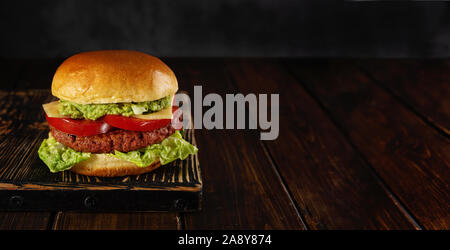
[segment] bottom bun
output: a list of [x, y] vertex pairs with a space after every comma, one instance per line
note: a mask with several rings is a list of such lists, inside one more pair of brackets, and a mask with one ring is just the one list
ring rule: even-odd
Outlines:
[[70, 170], [78, 174], [86, 175], [90, 176], [109, 177], [116, 177], [130, 175], [137, 175], [153, 171], [155, 169], [161, 166], [159, 160], [146, 167], [140, 167], [135, 164], [131, 162], [126, 161], [107, 154], [91, 154], [91, 157], [87, 160], [86, 160], [74, 165]]

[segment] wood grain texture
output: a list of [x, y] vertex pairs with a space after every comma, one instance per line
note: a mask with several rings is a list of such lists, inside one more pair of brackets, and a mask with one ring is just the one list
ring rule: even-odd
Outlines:
[[[304, 228], [306, 223], [308, 228], [411, 228], [415, 219], [421, 227], [428, 229], [449, 229], [448, 160], [448, 111], [448, 60], [413, 61], [398, 63], [390, 60], [364, 61], [357, 66], [343, 60], [302, 60], [288, 63], [289, 69], [301, 86], [292, 86], [292, 75], [282, 73], [282, 67], [272, 61], [244, 60], [238, 65], [231, 66], [218, 59], [185, 59], [163, 59], [174, 71], [180, 82], [180, 89], [192, 92], [194, 83], [203, 86], [204, 94], [213, 92], [221, 94], [242, 92], [269, 93], [280, 90], [282, 130], [278, 141], [261, 144], [257, 131], [240, 130], [197, 131], [205, 187], [203, 211], [191, 213], [147, 213], [62, 212], [53, 216], [48, 212], [0, 212], [0, 229], [171, 229], [175, 228], [198, 229]], [[0, 159], [3, 164], [13, 160], [26, 165], [34, 160], [25, 157], [39, 145], [33, 138], [46, 136], [43, 128], [47, 128], [40, 106], [27, 105], [27, 109], [20, 108], [22, 102], [49, 102], [48, 90], [31, 96], [24, 90], [38, 88], [49, 89], [53, 73], [62, 59], [50, 60], [27, 60], [13, 61], [1, 60], [0, 97]], [[1, 147], [9, 142], [32, 144], [15, 151]], [[402, 206], [413, 218], [402, 218], [395, 209], [402, 210]], [[14, 159], [1, 158], [4, 153], [17, 155]], [[11, 170], [4, 169], [6, 176], [14, 174]], [[304, 176], [297, 174], [298, 169], [309, 174]], [[289, 152], [273, 146], [280, 144]], [[375, 180], [370, 172], [375, 173], [380, 181]], [[293, 168], [282, 167], [286, 164], [293, 164]], [[436, 133], [435, 126], [442, 131]]]
[[368, 167], [346, 140], [328, 117], [292, 76], [275, 60], [253, 60], [228, 60], [227, 67], [239, 89], [244, 95], [251, 93], [260, 94], [280, 94], [280, 135], [275, 141], [264, 141], [290, 191], [294, 197], [309, 227], [315, 229], [412, 229], [417, 227], [394, 203], [390, 196], [371, 173]]
[[100, 213], [78, 212], [59, 212], [56, 217], [52, 229], [55, 230], [175, 230], [178, 228], [177, 215], [176, 213], [159, 213], [147, 212], [125, 213]]
[[[16, 116], [22, 118], [27, 118], [19, 113], [16, 106], [15, 97], [11, 92], [17, 89], [17, 85], [27, 66], [28, 62], [24, 60], [8, 60], [2, 59], [0, 62], [0, 72], [2, 76], [0, 83], [0, 89], [5, 91], [0, 91], [0, 107], [16, 107], [5, 113], [5, 110], [0, 111], [0, 145], [9, 139], [14, 138], [14, 134], [15, 128], [21, 128], [30, 129], [31, 133], [36, 132], [35, 128], [43, 125], [40, 123], [28, 123], [25, 127], [23, 122], [15, 124], [10, 120], [11, 116]], [[18, 229], [22, 230], [26, 229], [37, 230], [42, 230], [46, 229], [52, 217], [50, 212], [0, 212], [0, 228], [5, 230]], [[28, 109], [35, 110], [37, 107], [28, 107]]]
[[[204, 130], [196, 130], [198, 144], [202, 151], [199, 155], [202, 165], [202, 174], [204, 178], [204, 188], [202, 208], [202, 212], [188, 213], [184, 214], [186, 229], [300, 229], [305, 228], [291, 199], [283, 187], [282, 183], [262, 148], [256, 131], [242, 130]], [[203, 95], [209, 93], [217, 93], [223, 96], [226, 93], [232, 93], [236, 91], [224, 69], [223, 60], [207, 59], [173, 59], [164, 61], [176, 72], [180, 88], [193, 94], [193, 85], [203, 85]]]
[[448, 135], [450, 135], [450, 66], [446, 60], [426, 60], [398, 59], [396, 60], [360, 60], [356, 63], [367, 72], [369, 76], [376, 80], [376, 82], [399, 98], [405, 103], [411, 107], [427, 120], [442, 130]]
[[51, 212], [0, 212], [0, 230], [47, 230], [51, 219]]
[[399, 104], [395, 98], [372, 82], [366, 75], [351, 64], [344, 61], [310, 61], [302, 61], [288, 62], [289, 67], [311, 94], [321, 102], [330, 115], [339, 125], [351, 141], [366, 158], [387, 185], [425, 229], [448, 229], [450, 225], [450, 219], [449, 206], [450, 202], [448, 185], [450, 178], [450, 140], [431, 127], [404, 106]]

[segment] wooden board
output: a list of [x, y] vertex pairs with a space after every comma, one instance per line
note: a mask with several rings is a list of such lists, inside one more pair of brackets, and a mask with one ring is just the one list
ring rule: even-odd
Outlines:
[[[253, 229], [442, 229], [449, 229], [448, 165], [448, 112], [446, 83], [449, 61], [413, 61], [371, 60], [366, 61], [315, 59], [286, 60], [201, 58], [169, 58], [164, 60], [175, 72], [179, 81], [179, 88], [193, 94], [193, 85], [203, 85], [203, 96], [208, 93], [217, 93], [222, 96], [228, 93], [280, 93], [280, 135], [276, 141], [260, 142], [258, 130], [195, 130], [199, 150], [199, 161], [210, 166], [201, 169], [203, 178], [202, 212], [88, 212], [82, 211], [30, 212], [0, 211], [0, 229]], [[41, 103], [51, 100], [47, 92], [0, 92], [0, 163], [8, 163], [4, 153], [17, 155], [11, 159], [25, 165], [33, 161], [29, 150], [39, 146], [39, 142], [48, 132], [40, 105], [28, 105], [26, 110], [17, 111], [27, 103]], [[50, 88], [52, 73], [60, 60], [20, 61], [3, 62], [1, 86], [4, 90], [26, 90], [30, 88]], [[2, 147], [3, 143], [23, 143], [24, 139], [30, 145], [11, 152], [11, 148]]]
[[[202, 172], [206, 176], [202, 207], [203, 211], [196, 213], [184, 213], [184, 228], [192, 230], [213, 229], [237, 230], [254, 229], [305, 229], [305, 226], [290, 196], [287, 192], [282, 181], [267, 156], [260, 142], [258, 131], [254, 130], [244, 130], [202, 129], [197, 131], [199, 148], [203, 150], [200, 154], [200, 162], [211, 162], [211, 167], [203, 168]], [[185, 90], [192, 94], [194, 85], [203, 85], [203, 96], [209, 93], [219, 93], [223, 98], [226, 93], [237, 93], [225, 70], [225, 65], [222, 59], [194, 59], [185, 58], [164, 60], [176, 73], [179, 80], [180, 89]], [[206, 112], [208, 108], [204, 107], [202, 111]]]
[[387, 187], [398, 199], [398, 203], [408, 211], [421, 228], [430, 229], [441, 229], [450, 227], [448, 184], [450, 177], [450, 141], [445, 135], [432, 127], [404, 105], [399, 105], [398, 101], [388, 92], [379, 87], [353, 64], [345, 61], [326, 60], [306, 61], [297, 60], [286, 62], [292, 72], [315, 99], [322, 104], [324, 109], [334, 121], [353, 146], [359, 151]]
[[55, 217], [55, 223], [48, 229], [57, 230], [112, 230], [110, 229], [119, 230], [174, 230], [179, 229], [179, 217], [173, 212], [162, 212], [158, 213], [154, 212], [114, 212], [94, 213], [71, 211], [65, 212], [58, 212]]
[[397, 59], [395, 60], [359, 60], [358, 65], [375, 81], [387, 91], [396, 97], [409, 108], [426, 121], [432, 126], [439, 129], [448, 136], [450, 133], [450, 66], [447, 60], [417, 60]]
[[[27, 210], [58, 211], [73, 210], [150, 211], [195, 211], [200, 209], [202, 189], [202, 182], [197, 155], [190, 156], [184, 161], [179, 160], [159, 168], [155, 171], [137, 176], [110, 178], [91, 177], [77, 174], [68, 171], [52, 174], [37, 155], [37, 151], [43, 139], [48, 136], [48, 127], [43, 116], [41, 104], [52, 100], [49, 90], [30, 90], [17, 92], [0, 92], [0, 158], [0, 210]], [[185, 130], [185, 139], [195, 145], [194, 130]]]
[[366, 229], [413, 229], [419, 227], [396, 204], [390, 192], [386, 190], [364, 161], [339, 132], [327, 115], [314, 100], [307, 93], [291, 74], [276, 60], [249, 59], [239, 60], [229, 59], [227, 66], [234, 81], [244, 95], [257, 91], [256, 94], [265, 93], [278, 93], [280, 97], [280, 133], [277, 140], [263, 142], [294, 198], [298, 207], [310, 229], [338, 229], [343, 228]]
[[49, 226], [52, 222], [53, 217], [51, 216], [51, 212], [29, 212], [11, 211], [9, 212], [0, 212], [0, 230], [45, 230], [49, 229]]

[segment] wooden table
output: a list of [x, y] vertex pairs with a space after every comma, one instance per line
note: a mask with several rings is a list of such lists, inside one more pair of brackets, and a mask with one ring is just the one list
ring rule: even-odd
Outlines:
[[[37, 212], [0, 212], [0, 229], [286, 229], [450, 229], [449, 189], [450, 171], [450, 60], [386, 60], [294, 59], [227, 59], [165, 58], [165, 62], [172, 68], [178, 77], [180, 89], [193, 93], [193, 85], [203, 85], [203, 94], [218, 93], [223, 96], [227, 93], [280, 93], [280, 133], [278, 139], [271, 141], [260, 141], [258, 130], [196, 130], [204, 189], [202, 211], [189, 213], [124, 212], [120, 213], [68, 212], [49, 211]], [[52, 76], [62, 59], [26, 60], [1, 60], [1, 91], [27, 91], [31, 89], [50, 89]]]

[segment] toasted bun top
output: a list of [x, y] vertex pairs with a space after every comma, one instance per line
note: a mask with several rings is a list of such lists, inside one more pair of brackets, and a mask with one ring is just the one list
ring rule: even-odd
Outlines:
[[86, 52], [74, 55], [65, 60], [58, 68], [53, 78], [52, 87], [52, 94], [60, 99], [82, 104], [117, 103], [124, 102], [139, 102], [156, 100], [166, 96], [175, 94], [178, 89], [178, 84], [175, 75], [171, 69], [159, 59], [144, 53], [134, 51], [122, 50], [106, 50], [104, 51], [98, 51]]

